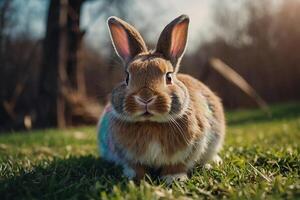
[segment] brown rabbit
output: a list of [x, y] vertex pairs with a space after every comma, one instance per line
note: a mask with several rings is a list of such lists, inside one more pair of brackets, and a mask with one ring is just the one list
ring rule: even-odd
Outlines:
[[217, 153], [220, 151], [225, 135], [225, 127], [223, 107], [218, 97], [202, 83], [191, 76], [178, 73], [180, 61], [184, 53], [187, 41], [188, 34], [189, 16], [181, 15], [165, 27], [160, 36], [155, 50], [149, 51], [138, 31], [133, 27], [117, 17], [109, 17], [108, 22], [111, 38], [116, 52], [124, 62], [125, 80], [116, 86], [112, 92], [111, 100], [106, 107], [100, 120], [98, 134], [101, 156], [106, 159], [122, 165], [124, 174], [129, 178], [141, 179], [149, 168], [159, 169], [161, 177], [169, 183], [175, 180], [187, 180], [187, 173], [197, 163], [204, 165], [210, 160], [220, 162], [221, 160]]

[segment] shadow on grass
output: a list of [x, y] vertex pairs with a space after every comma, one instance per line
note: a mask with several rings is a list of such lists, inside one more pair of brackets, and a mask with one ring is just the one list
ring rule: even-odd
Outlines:
[[71, 199], [94, 198], [101, 198], [101, 192], [110, 192], [115, 184], [124, 187], [126, 184], [127, 180], [121, 176], [121, 169], [108, 162], [93, 156], [83, 156], [81, 157], [73, 157], [66, 159], [57, 159], [48, 164], [39, 163], [31, 172], [21, 172], [19, 175], [6, 179], [0, 181], [0, 193], [1, 199]]
[[271, 107], [271, 114], [270, 116], [266, 113], [260, 110], [256, 110], [240, 111], [229, 113], [227, 117], [229, 126], [230, 125], [242, 125], [255, 122], [255, 123], [271, 121], [282, 120], [287, 120], [292, 119], [298, 117], [300, 117], [300, 103], [290, 103], [292, 104], [275, 105]]

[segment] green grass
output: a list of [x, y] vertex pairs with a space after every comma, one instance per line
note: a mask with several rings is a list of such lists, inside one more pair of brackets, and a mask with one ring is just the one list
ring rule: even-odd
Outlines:
[[227, 136], [224, 148], [221, 154], [224, 162], [221, 166], [215, 166], [208, 171], [198, 167], [192, 172], [191, 179], [184, 183], [175, 183], [171, 188], [158, 181], [151, 181], [150, 178], [138, 185], [126, 180], [120, 172], [120, 168], [98, 158], [96, 140], [96, 127], [87, 127], [64, 130], [43, 130], [28, 132], [9, 133], [0, 135], [0, 199], [7, 199], [190, 199], [213, 199], [217, 198], [242, 199], [300, 199], [300, 103], [272, 106], [272, 117], [267, 116], [258, 110], [228, 112], [227, 117], [228, 125]]

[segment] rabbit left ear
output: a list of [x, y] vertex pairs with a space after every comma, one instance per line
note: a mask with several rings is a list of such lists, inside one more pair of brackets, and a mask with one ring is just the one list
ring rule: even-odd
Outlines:
[[142, 52], [146, 52], [147, 50], [145, 43], [140, 34], [135, 28], [126, 22], [116, 17], [112, 16], [107, 21], [110, 32], [111, 39], [116, 52], [122, 60], [126, 63], [127, 63], [133, 58], [137, 55]]
[[178, 68], [179, 63], [184, 53], [186, 46], [188, 36], [188, 32], [189, 18], [187, 15], [181, 15], [175, 19], [165, 27], [160, 36], [156, 47], [156, 52], [163, 54], [163, 55], [166, 59], [170, 60], [174, 67]]

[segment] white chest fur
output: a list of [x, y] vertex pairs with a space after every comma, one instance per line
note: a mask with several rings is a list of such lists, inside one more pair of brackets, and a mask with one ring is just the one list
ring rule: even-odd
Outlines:
[[158, 142], [153, 142], [153, 141], [149, 143], [148, 147], [145, 152], [141, 159], [145, 162], [154, 163], [161, 163], [162, 161], [163, 150], [161, 146]]
[[168, 164], [175, 164], [181, 162], [183, 162], [187, 157], [191, 151], [191, 147], [188, 147], [182, 150], [180, 150], [172, 155], [170, 156], [166, 154], [163, 147], [159, 142], [153, 141], [149, 143], [147, 148], [144, 154], [136, 159], [138, 160], [138, 161], [144, 164], [155, 166], [160, 166]]

